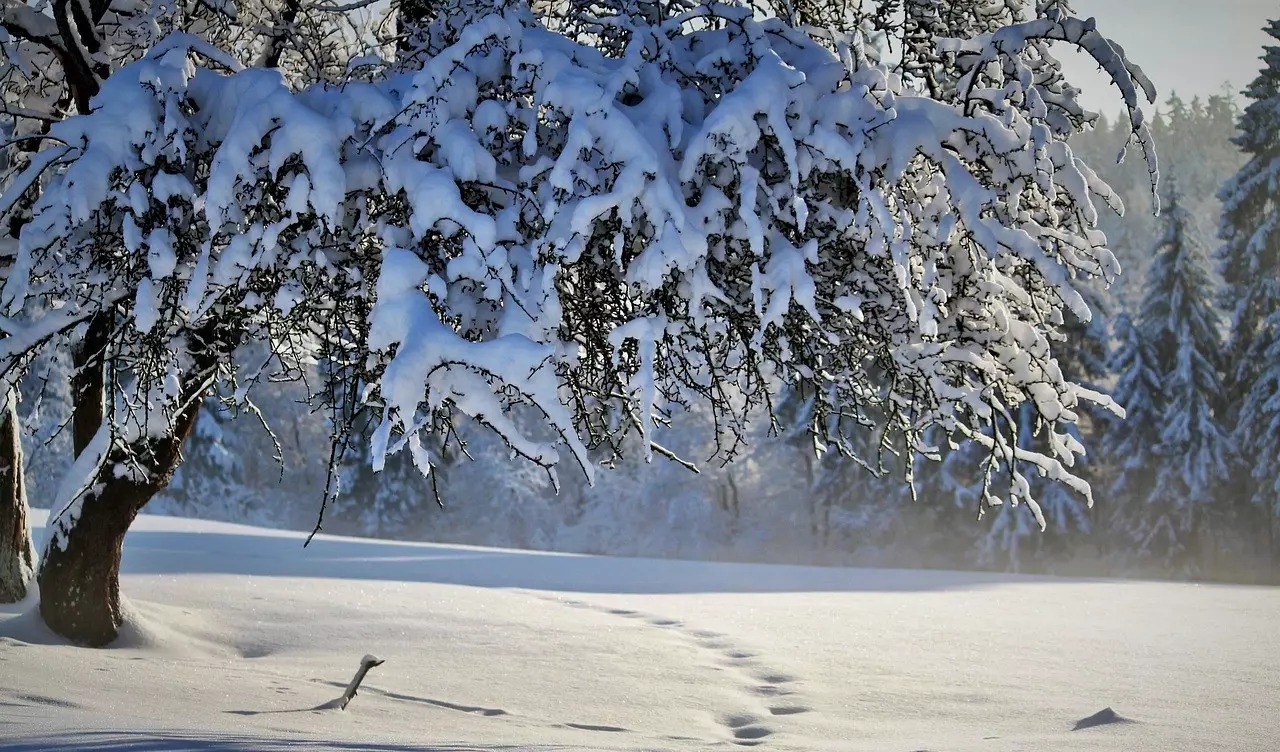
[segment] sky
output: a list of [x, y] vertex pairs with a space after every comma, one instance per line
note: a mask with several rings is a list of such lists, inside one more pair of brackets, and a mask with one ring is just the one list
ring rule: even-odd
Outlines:
[[[1280, 17], [1280, 3], [1275, 0], [1073, 0], [1072, 6], [1079, 17], [1096, 17], [1098, 30], [1122, 46], [1131, 59], [1142, 67], [1156, 85], [1161, 103], [1174, 91], [1185, 100], [1220, 93], [1225, 82], [1237, 93], [1258, 75], [1263, 45], [1276, 42], [1261, 30], [1269, 18]], [[1122, 103], [1117, 90], [1109, 86], [1091, 61], [1068, 51], [1060, 44], [1054, 51], [1068, 68], [1070, 80], [1082, 90], [1084, 103], [1088, 108], [1109, 114], [1119, 112]]]

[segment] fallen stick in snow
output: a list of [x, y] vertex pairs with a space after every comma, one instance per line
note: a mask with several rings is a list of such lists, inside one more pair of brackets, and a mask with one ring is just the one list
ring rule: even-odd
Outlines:
[[381, 665], [386, 661], [368, 653], [362, 658], [360, 666], [342, 696], [322, 705], [318, 709], [329, 709], [336, 708], [344, 711], [351, 700], [356, 696], [358, 688], [367, 674], [373, 668]]

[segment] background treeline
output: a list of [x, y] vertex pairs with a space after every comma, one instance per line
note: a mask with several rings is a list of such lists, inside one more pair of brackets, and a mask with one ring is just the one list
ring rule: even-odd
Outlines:
[[[1280, 583], [1280, 531], [1276, 485], [1280, 405], [1280, 344], [1277, 340], [1280, 237], [1276, 192], [1280, 163], [1280, 48], [1274, 48], [1243, 112], [1228, 91], [1204, 101], [1169, 97], [1155, 123], [1163, 177], [1163, 212], [1154, 216], [1146, 168], [1138, 160], [1116, 161], [1131, 126], [1108, 118], [1072, 142], [1076, 153], [1108, 181], [1128, 208], [1123, 218], [1102, 209], [1103, 227], [1125, 271], [1120, 285], [1087, 291], [1095, 314], [1090, 322], [1068, 321], [1056, 354], [1069, 378], [1112, 395], [1129, 411], [1125, 422], [1099, 412], [1080, 416], [1079, 438], [1091, 452], [1083, 471], [1098, 499], [1092, 510], [1067, 489], [1045, 482], [1038, 494], [1050, 527], [1041, 534], [1028, 508], [1003, 506], [981, 523], [974, 520], [981, 493], [1002, 494], [997, 484], [985, 490], [967, 448], [938, 447], [938, 461], [915, 462], [915, 501], [901, 480], [908, 470], [888, 459], [880, 476], [841, 458], [818, 459], [805, 431], [805, 395], [792, 395], [759, 420], [732, 465], [702, 467], [697, 475], [671, 460], [599, 455], [599, 462], [615, 466], [590, 488], [575, 473], [562, 473], [559, 495], [537, 471], [511, 459], [488, 433], [467, 437], [467, 456], [451, 456], [432, 483], [420, 476], [405, 453], [389, 457], [383, 473], [372, 473], [364, 441], [356, 443], [343, 462], [340, 497], [325, 513], [326, 532], [598, 553], [810, 563], [979, 568], [1067, 574], [1165, 576]], [[147, 510], [299, 528], [313, 526], [323, 493], [329, 454], [325, 415], [306, 412], [298, 384], [260, 390], [257, 414], [226, 412], [211, 398], [172, 489]], [[66, 461], [67, 365], [55, 357], [35, 365], [23, 393], [26, 423], [39, 439], [27, 456], [32, 503], [47, 506]], [[710, 455], [714, 428], [708, 417], [693, 411], [658, 433], [659, 443], [694, 462]], [[1041, 438], [1024, 432], [1028, 447]]]

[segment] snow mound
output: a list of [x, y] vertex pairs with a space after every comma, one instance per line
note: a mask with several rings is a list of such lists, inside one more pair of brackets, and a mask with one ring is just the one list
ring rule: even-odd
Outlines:
[[31, 645], [69, 645], [68, 641], [52, 632], [41, 619], [38, 612], [38, 605], [33, 603], [29, 597], [23, 604], [28, 604], [25, 610], [17, 611], [17, 615], [0, 622], [0, 641], [6, 640]]

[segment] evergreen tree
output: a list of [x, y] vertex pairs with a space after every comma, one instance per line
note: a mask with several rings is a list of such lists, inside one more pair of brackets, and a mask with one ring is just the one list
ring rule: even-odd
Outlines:
[[1161, 375], [1152, 343], [1146, 339], [1127, 311], [1123, 311], [1116, 317], [1115, 334], [1117, 342], [1109, 362], [1109, 371], [1117, 377], [1112, 395], [1126, 410], [1126, 419], [1109, 421], [1102, 442], [1104, 454], [1113, 464], [1113, 479], [1103, 502], [1105, 506], [1101, 516], [1109, 522], [1108, 526], [1121, 539], [1142, 540], [1149, 537], [1143, 522], [1148, 512], [1146, 504], [1153, 490], [1157, 459], [1154, 451], [1159, 439], [1158, 420], [1165, 410], [1166, 398], [1161, 386]]
[[[447, 465], [438, 461], [426, 477], [413, 464], [411, 450], [407, 447], [393, 454], [386, 454], [381, 470], [374, 471], [370, 438], [377, 424], [366, 420], [367, 426], [351, 439], [341, 459], [338, 472], [339, 491], [332, 501], [327, 517], [335, 523], [332, 529], [338, 532], [377, 537], [415, 537], [421, 526], [426, 503], [436, 495], [432, 486]], [[357, 420], [355, 427], [359, 428], [361, 421]]]
[[[1265, 68], [1244, 92], [1251, 101], [1240, 118], [1239, 134], [1233, 141], [1248, 157], [1246, 164], [1224, 184], [1219, 194], [1223, 207], [1220, 235], [1223, 242], [1217, 254], [1224, 283], [1221, 298], [1224, 307], [1231, 311], [1231, 329], [1228, 350], [1232, 366], [1228, 380], [1234, 397], [1239, 401], [1257, 379], [1264, 360], [1258, 343], [1272, 338], [1261, 334], [1267, 317], [1280, 306], [1280, 199], [1280, 93], [1280, 45], [1265, 47]], [[1280, 41], [1280, 20], [1271, 22], [1266, 31]]]
[[1266, 550], [1272, 566], [1271, 581], [1280, 576], [1280, 531], [1276, 528], [1280, 515], [1280, 311], [1276, 311], [1268, 318], [1254, 342], [1263, 359], [1263, 364], [1250, 386], [1240, 410], [1240, 418], [1236, 425], [1236, 440], [1248, 452], [1241, 459], [1250, 480], [1249, 494], [1242, 497], [1254, 503], [1252, 510], [1240, 510], [1245, 519], [1257, 522], [1253, 527]]
[[[1228, 477], [1228, 463], [1232, 442], [1219, 416], [1225, 398], [1219, 372], [1221, 321], [1213, 303], [1214, 287], [1207, 252], [1176, 187], [1169, 190], [1165, 199], [1165, 234], [1155, 248], [1139, 322], [1141, 336], [1151, 343], [1160, 373], [1160, 388], [1167, 400], [1159, 418], [1158, 457], [1155, 486], [1151, 498], [1156, 528], [1169, 547], [1160, 546], [1168, 558], [1197, 557], [1197, 546], [1205, 519], [1222, 481]], [[1157, 544], [1150, 533], [1143, 544], [1153, 548]]]
[[240, 433], [232, 427], [235, 416], [217, 397], [209, 397], [183, 450], [186, 460], [178, 468], [166, 492], [151, 511], [155, 513], [183, 516], [199, 516], [212, 519], [245, 521], [257, 505], [254, 496], [245, 484], [244, 448], [239, 445]]
[[[1249, 451], [1241, 455], [1243, 469], [1232, 486], [1239, 498], [1255, 500], [1272, 558], [1277, 556], [1275, 521], [1280, 494], [1279, 443], [1277, 437], [1280, 424], [1280, 292], [1280, 45], [1265, 46], [1264, 68], [1244, 93], [1251, 101], [1240, 118], [1236, 143], [1249, 159], [1224, 185], [1219, 195], [1223, 205], [1218, 258], [1224, 283], [1220, 301], [1231, 312], [1227, 380], [1237, 442]], [[1280, 41], [1280, 20], [1272, 21], [1264, 31]]]

